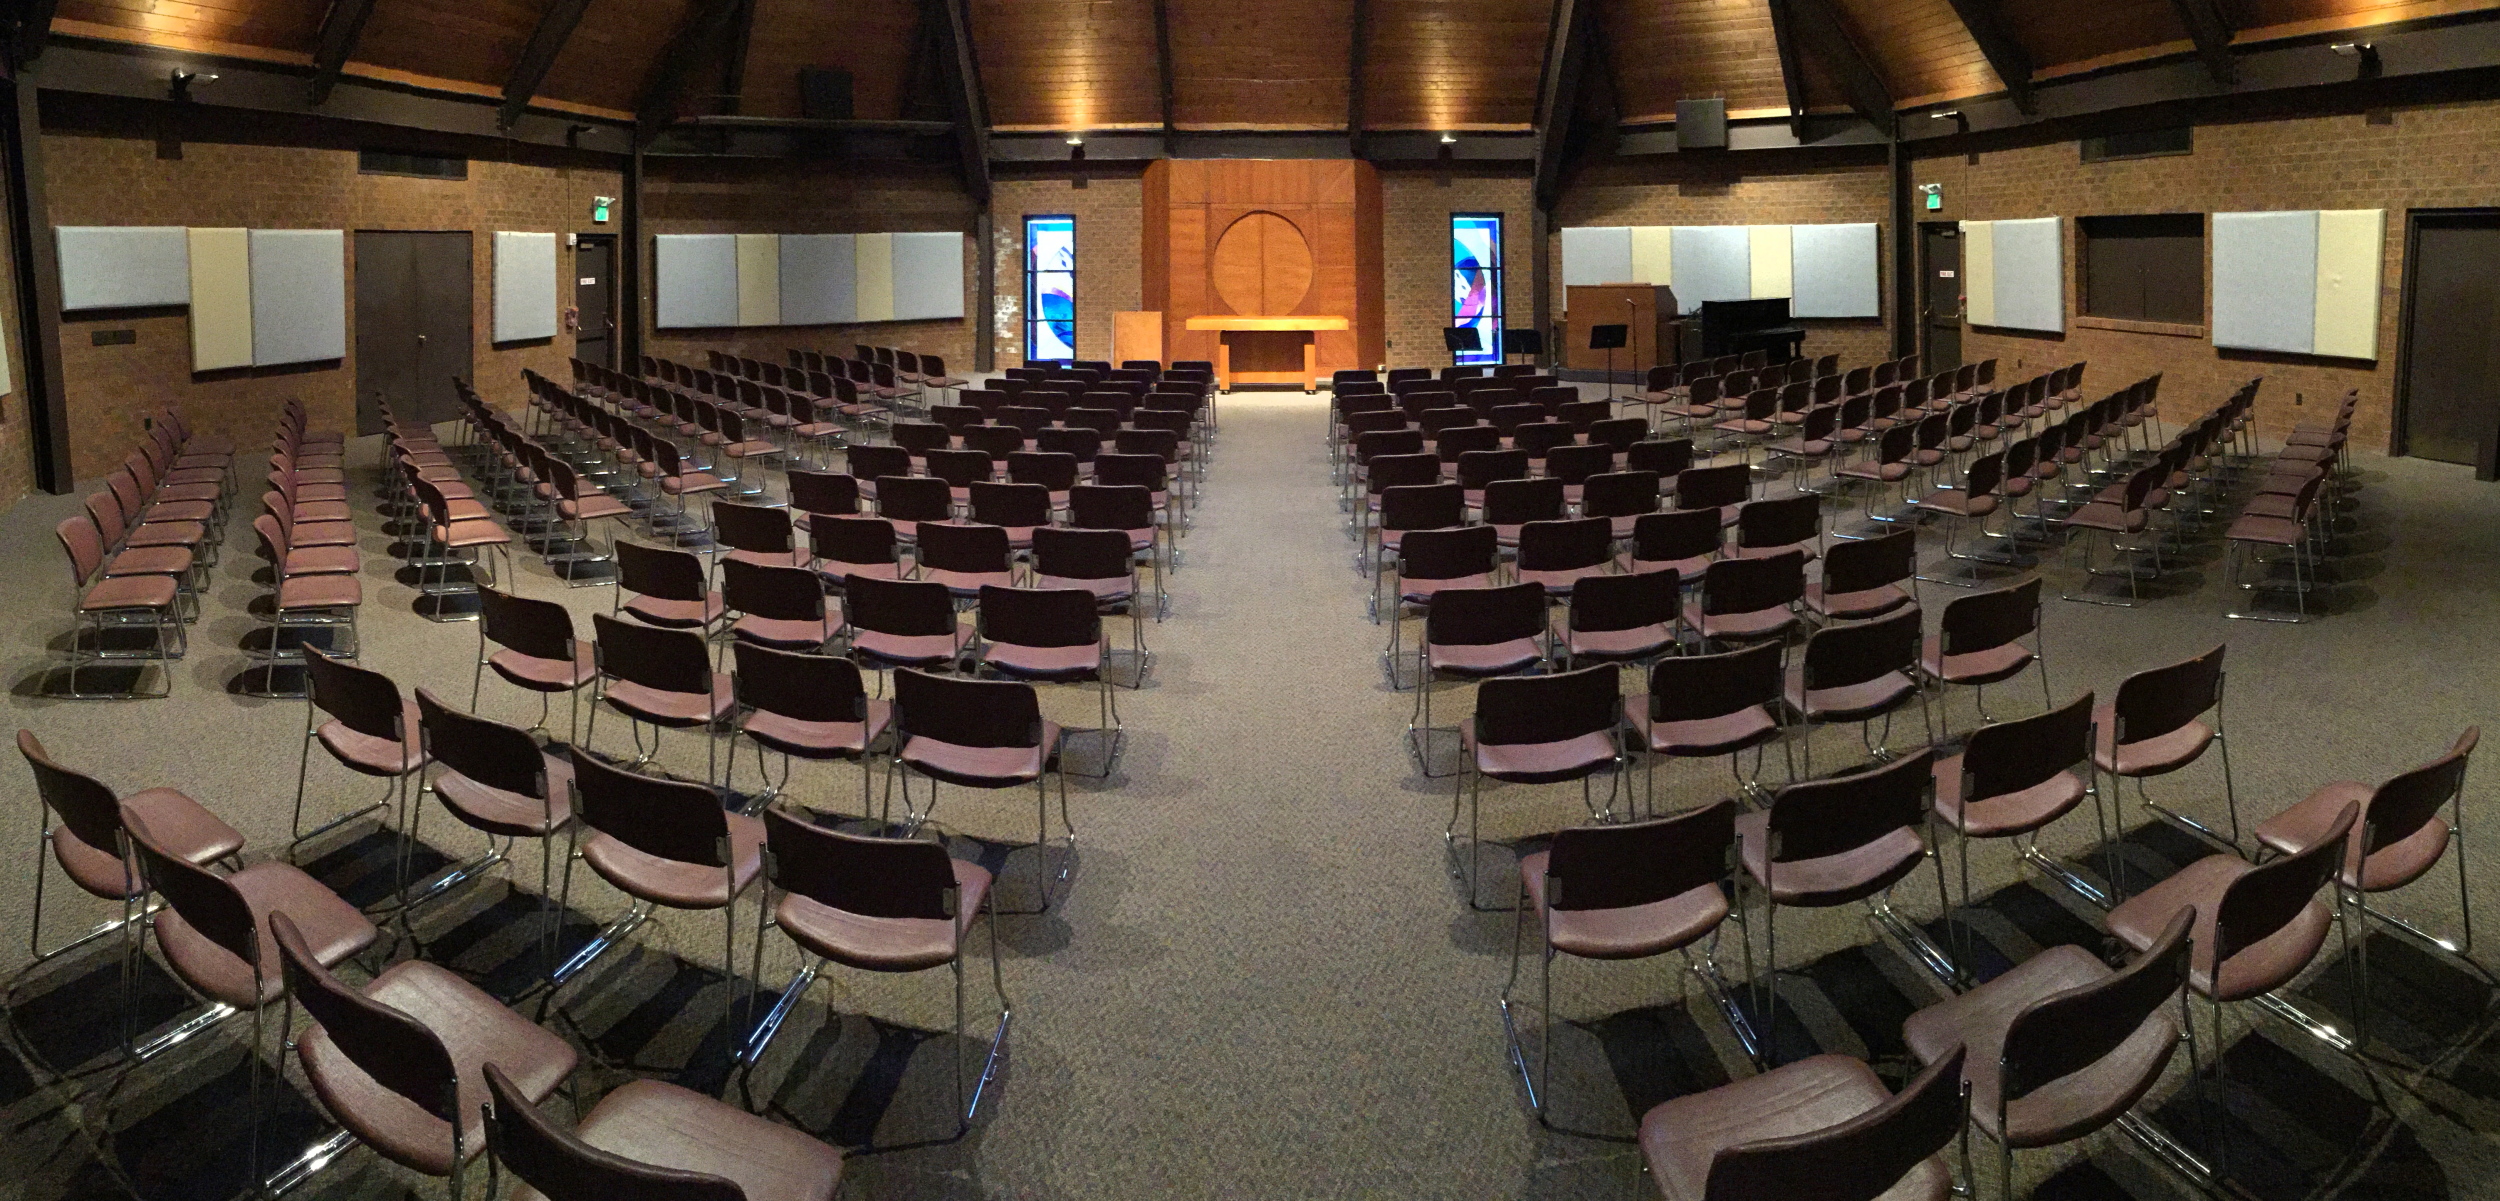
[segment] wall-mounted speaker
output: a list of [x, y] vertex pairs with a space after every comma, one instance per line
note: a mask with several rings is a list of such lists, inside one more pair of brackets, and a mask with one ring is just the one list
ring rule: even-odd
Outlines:
[[1676, 137], [1678, 150], [1725, 149], [1728, 145], [1726, 102], [1724, 98], [1679, 100], [1676, 105]]

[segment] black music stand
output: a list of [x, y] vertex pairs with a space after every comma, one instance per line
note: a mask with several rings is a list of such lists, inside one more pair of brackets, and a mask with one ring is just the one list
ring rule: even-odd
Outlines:
[[1613, 364], [1613, 352], [1626, 346], [1629, 340], [1629, 325], [1622, 323], [1592, 325], [1589, 329], [1589, 349], [1607, 351], [1607, 365], [1608, 401], [1614, 400], [1616, 380]]
[[1533, 328], [1501, 330], [1501, 346], [1505, 362], [1513, 354], [1528, 356], [1532, 359], [1544, 353], [1543, 331]]
[[1460, 366], [1459, 355], [1484, 349], [1480, 330], [1473, 325], [1446, 327], [1442, 330], [1445, 348], [1452, 354], [1452, 366]]

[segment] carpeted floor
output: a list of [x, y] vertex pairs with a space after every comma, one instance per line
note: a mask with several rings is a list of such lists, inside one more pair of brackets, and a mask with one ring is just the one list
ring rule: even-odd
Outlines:
[[[721, 916], [666, 913], [565, 988], [549, 1023], [584, 1050], [579, 1105], [638, 1075], [716, 1090], [852, 1150], [844, 1197], [1638, 1197], [1652, 1194], [1629, 1136], [1648, 1106], [1751, 1071], [1705, 992], [1659, 963], [1557, 965], [1554, 1130], [1527, 1111], [1495, 1003], [1509, 964], [1513, 917], [1469, 910], [1441, 839], [1452, 781], [1422, 777], [1399, 743], [1412, 693], [1390, 690], [1327, 472], [1322, 398], [1228, 395], [1210, 478], [1143, 689], [1120, 696], [1127, 746], [1109, 779], [1071, 781], [1070, 808], [1081, 838], [1061, 904], [996, 924], [1014, 1019], [1002, 1068], [970, 1134], [951, 1140], [952, 1052], [973, 1067], [993, 1019], [984, 931], [971, 939], [969, 1040], [954, 1040], [949, 977], [827, 973], [749, 1079], [728, 1070], [736, 996], [720, 979]], [[2486, 663], [2500, 650], [2500, 497], [2459, 467], [2369, 459], [2339, 553], [2331, 616], [2306, 627], [2224, 621], [2216, 555], [2198, 551], [2158, 601], [2133, 611], [2048, 602], [2046, 655], [2058, 699], [2228, 642], [2228, 743], [2242, 817], [2253, 822], [2335, 778], [2375, 780], [2428, 758], [2500, 709]], [[2389, 937], [2371, 939], [2377, 1022], [2366, 1071], [2277, 1019], [2235, 1009], [2227, 1064], [2231, 1178], [2261, 1198], [2488, 1197], [2500, 1192], [2500, 1064], [2490, 983]], [[9, 1193], [29, 1197], [227, 1198], [248, 1176], [249, 1025], [239, 1019], [135, 1069], [113, 1061], [122, 1012], [109, 940], [13, 979], [0, 1073]], [[253, 861], [284, 851], [306, 706], [230, 695], [254, 591], [246, 505], [169, 701], [74, 704], [41, 695], [67, 629], [68, 580], [50, 530], [76, 499], [34, 497], [0, 519], [0, 638], [18, 722], [117, 790], [178, 786], [245, 831]], [[1853, 908], [1781, 917], [1781, 1058], [1828, 1050], [1869, 1057], [1895, 1083], [1905, 1076], [1900, 1020], [1944, 991]], [[430, 907], [389, 951], [448, 962], [530, 1012], [539, 851], [523, 844], [505, 870]], [[421, 620], [367, 511], [363, 664], [466, 705], [478, 627]], [[1983, 973], [2061, 941], [2109, 950], [2090, 909], [1992, 845], [1973, 855], [1975, 963]], [[2020, 1156], [2019, 1191], [2040, 1198], [2177, 1197], [2189, 1192], [2123, 1135]], [[947, 790], [937, 814], [953, 848], [1004, 871], [1003, 902], [1029, 908], [1036, 867], [1029, 796]], [[2112, 849], [2080, 813], [2050, 832], [2047, 850], [2086, 862], [2121, 854], [2135, 888], [2204, 852], [2121, 794], [2124, 835]], [[1584, 818], [1577, 786], [1487, 789], [1484, 898], [1506, 895], [1516, 843]], [[386, 894], [393, 838], [367, 821], [306, 846], [298, 861], [360, 902]], [[302, 1188], [307, 1197], [434, 1196], [443, 1188], [354, 1150]], [[262, 1135], [266, 1164], [328, 1132], [295, 1070]], [[2181, 1142], [2205, 1147], [2211, 1113], [2175, 1066], [2146, 1113]], [[375, 800], [381, 789], [314, 754], [306, 796], [316, 819]], [[2221, 771], [2214, 756], [2151, 791], [2210, 822], [2225, 815]], [[794, 798], [818, 811], [856, 812], [857, 768], [800, 766]], [[1724, 765], [1675, 764], [1660, 772], [1660, 808], [1699, 804], [1726, 791]], [[2437, 930], [2457, 927], [2446, 867], [2384, 907]], [[575, 874], [567, 936], [579, 937], [623, 903], [586, 869]], [[611, 603], [606, 587], [566, 591], [532, 560], [521, 565], [521, 592], [566, 600], [582, 623]], [[47, 899], [47, 946], [105, 915], [54, 877]], [[2305, 978], [2293, 999], [2332, 1018], [2353, 1008], [2336, 962]], [[33, 846], [37, 808], [26, 770], [0, 770], [8, 824]], [[475, 854], [483, 840], [433, 813], [420, 862]], [[134, 1006], [147, 1026], [184, 1008], [166, 977], [149, 968]], [[31, 854], [0, 873], [0, 912], [31, 913]], [[489, 677], [480, 710], [527, 724], [537, 702]], [[764, 1005], [797, 964], [785, 938], [764, 934]], [[1934, 928], [1935, 880], [1923, 872], [1900, 888], [1901, 909]], [[1093, 695], [1045, 689], [1052, 717], [1093, 725]], [[2028, 679], [1990, 695], [1999, 718], [2038, 710]], [[1817, 766], [1851, 763], [1856, 731], [1818, 734]], [[661, 762], [699, 775], [701, 740], [670, 734]], [[751, 901], [734, 911], [740, 973], [757, 935]], [[1935, 706], [1948, 732], [1980, 720], [1958, 693]], [[2471, 843], [2477, 897], [2494, 895], [2491, 850]], [[2071, 550], [2048, 554], [2051, 591], [2077, 583]], [[600, 722], [595, 749], [630, 754], [622, 722]], [[1465, 711], [1463, 688], [1436, 696], [1436, 720]], [[1720, 961], [1741, 975], [1732, 925]], [[1960, 592], [1926, 585], [1931, 608]]]

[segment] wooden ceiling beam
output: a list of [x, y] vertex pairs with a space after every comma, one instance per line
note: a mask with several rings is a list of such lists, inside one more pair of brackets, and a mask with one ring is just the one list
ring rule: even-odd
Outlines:
[[2172, 0], [2183, 23], [2187, 26], [2198, 52], [2215, 82], [2227, 86], [2237, 82], [2236, 62], [2230, 48], [2235, 31], [2232, 21], [2219, 0]]
[[57, 10], [57, 0], [28, 0], [22, 7], [14, 27], [10, 32], [14, 62], [21, 67], [34, 61], [39, 57], [48, 39], [50, 28]]
[[1176, 93], [1168, 5], [1168, 0], [1154, 0], [1153, 8], [1154, 28], [1158, 69], [1160, 116], [1165, 153], [1170, 156], [1175, 131]]
[[964, 186], [984, 212], [991, 200], [991, 179], [988, 153], [988, 119], [981, 81], [970, 34], [964, 0], [923, 0], [929, 27], [935, 37], [945, 94], [953, 123]]
[[1594, 0], [1556, 0], [1534, 129], [1535, 139], [1534, 198], [1539, 209], [1551, 211], [1559, 199], [1565, 151], [1594, 35]]
[[724, 112], [736, 116], [741, 110], [743, 87], [755, 18], [756, 0], [744, 0], [739, 12], [732, 20], [728, 46], [723, 59], [722, 92]]
[[695, 10], [662, 52], [635, 104], [637, 143], [645, 144], [674, 118], [695, 67], [724, 34], [746, 0], [707, 0]]
[[1797, 43], [1796, 23], [1784, 0], [1768, 0], [1768, 7], [1789, 116], [1788, 120], [1792, 136], [1800, 142], [1805, 141], [1808, 104], [1805, 81]]
[[589, 6], [590, 0], [556, 0], [542, 15], [505, 85], [497, 119], [498, 129], [510, 129], [521, 117]]
[[1347, 124], [1350, 154], [1356, 158], [1363, 157], [1366, 115], [1366, 73], [1370, 16], [1370, 0], [1353, 0], [1349, 62], [1349, 102]]
[[346, 62], [351, 58], [376, 0], [332, 0], [319, 29], [313, 63], [314, 74], [310, 84], [310, 102], [317, 107], [325, 102], [341, 75]]
[[1897, 113], [1892, 93], [1870, 56], [1850, 36], [1832, 0], [1781, 0], [1789, 9], [1804, 48], [1812, 50], [1822, 63], [1833, 70], [1853, 109], [1888, 139], [1895, 136], [1898, 128]]
[[2028, 116], [2038, 112], [2032, 86], [2034, 65], [2028, 51], [2014, 36], [2002, 18], [2002, 0], [1950, 0], [1964, 27], [2005, 86], [2018, 111]]

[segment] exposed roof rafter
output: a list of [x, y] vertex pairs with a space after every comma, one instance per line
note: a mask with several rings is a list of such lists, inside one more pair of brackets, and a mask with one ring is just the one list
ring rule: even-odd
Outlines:
[[[1347, 124], [1350, 150], [1353, 157], [1362, 158], [1365, 137], [1366, 73], [1368, 54], [1370, 11], [1370, 0], [1352, 0], [1351, 33], [1349, 59], [1349, 102]], [[1163, 0], [1158, 0], [1158, 11]]]
[[708, 0], [694, 12], [662, 53], [635, 105], [638, 140], [645, 143], [662, 127], [673, 120], [694, 68], [722, 37], [746, 0]]
[[1166, 154], [1170, 154], [1175, 130], [1175, 87], [1168, 7], [1168, 0], [1154, 0], [1153, 10], [1158, 72], [1161, 128]]
[[341, 75], [345, 64], [352, 56], [376, 0], [332, 0], [321, 24], [313, 60], [314, 72], [309, 91], [310, 102], [317, 106], [325, 102]]
[[556, 0], [539, 20], [504, 86], [497, 121], [498, 128], [509, 129], [520, 118], [588, 8], [590, 0]]
[[1895, 103], [1889, 88], [1872, 59], [1851, 36], [1831, 0], [1783, 0], [1795, 22], [1802, 47], [1833, 71], [1852, 107], [1887, 138], [1895, 136], [1898, 126]]
[[928, 25], [936, 41], [943, 85], [953, 123], [964, 185], [982, 209], [987, 210], [992, 195], [988, 145], [988, 117], [963, 0], [923, 0]]
[[1579, 106], [1579, 94], [1595, 31], [1594, 0], [1557, 0], [1535, 120], [1535, 146], [1534, 197], [1538, 208], [1550, 211], [1559, 200], [1564, 156], [1573, 118]]
[[1792, 136], [1802, 143], [1806, 137], [1807, 99], [1801, 59], [1798, 51], [1795, 19], [1788, 9], [1786, 0], [1768, 0], [1768, 7], [1789, 116], [1788, 120]]
[[2188, 29], [2199, 54], [2217, 84], [2230, 85], [2237, 82], [2237, 66], [2230, 48], [2235, 31], [2232, 21], [2219, 0], [2172, 0], [2179, 16]]
[[2001, 19], [2001, 0], [1949, 0], [1963, 25], [2006, 88], [2018, 111], [2028, 115], [2038, 111], [2032, 90], [2033, 62], [2028, 52]]

